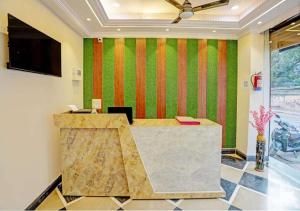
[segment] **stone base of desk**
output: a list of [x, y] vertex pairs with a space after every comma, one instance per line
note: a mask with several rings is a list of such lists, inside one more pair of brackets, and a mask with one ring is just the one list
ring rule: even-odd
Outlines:
[[62, 178], [63, 194], [77, 196], [128, 196], [134, 199], [161, 199], [184, 198], [216, 198], [225, 196], [225, 192], [220, 188], [213, 191], [187, 192], [155, 192], [147, 174], [140, 155], [138, 151], [125, 115], [119, 114], [92, 114], [88, 115], [78, 114], [63, 114], [55, 116], [56, 125], [60, 127], [62, 152]]

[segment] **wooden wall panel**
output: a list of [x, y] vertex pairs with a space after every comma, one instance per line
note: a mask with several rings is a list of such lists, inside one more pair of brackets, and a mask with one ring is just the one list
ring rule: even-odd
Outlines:
[[[102, 42], [98, 42], [98, 39], [93, 39], [94, 46], [93, 47], [93, 53], [94, 57], [93, 66], [93, 98], [98, 99], [102, 99]], [[101, 109], [100, 110], [101, 112]]]
[[115, 39], [115, 49], [114, 53], [115, 53], [114, 80], [114, 86], [115, 96], [114, 100], [115, 106], [124, 106], [124, 48], [125, 42], [124, 38], [117, 38], [119, 39]]
[[186, 105], [187, 99], [186, 101], [187, 95], [187, 49], [187, 43], [186, 39], [178, 39], [178, 115], [182, 116], [186, 115]]
[[227, 76], [227, 44], [225, 40], [219, 40], [218, 43], [218, 101], [217, 106], [218, 104], [217, 111], [217, 122], [222, 125], [222, 146], [225, 146], [226, 142], [226, 100]]
[[146, 114], [146, 110], [145, 105], [146, 107], [146, 101], [145, 96], [146, 92], [145, 87], [146, 89], [146, 39], [142, 38], [138, 39], [136, 39], [136, 117], [139, 118], [145, 118]]
[[207, 40], [199, 40], [198, 49], [199, 47], [199, 55], [198, 53], [199, 59], [198, 58], [199, 66], [199, 81], [198, 79], [199, 84], [198, 101], [199, 99], [198, 106], [198, 117], [201, 118], [206, 118], [206, 104], [207, 94], [206, 96], [207, 91], [206, 86], [207, 88]]
[[166, 114], [166, 40], [162, 38], [157, 40], [157, 118], [165, 118]]

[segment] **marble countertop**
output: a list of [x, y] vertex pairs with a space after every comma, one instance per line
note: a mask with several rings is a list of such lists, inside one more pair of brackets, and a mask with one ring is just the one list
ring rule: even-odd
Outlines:
[[62, 128], [119, 128], [127, 121], [126, 114], [94, 114], [77, 114], [67, 113], [64, 113], [60, 114], [55, 114], [54, 117], [54, 122], [57, 127]]
[[220, 126], [220, 125], [214, 122], [207, 119], [195, 119], [199, 121], [200, 121], [200, 125], [182, 125], [175, 119], [134, 119], [134, 121], [131, 127], [147, 127], [166, 126], [173, 126], [188, 127], [192, 127], [211, 126]]

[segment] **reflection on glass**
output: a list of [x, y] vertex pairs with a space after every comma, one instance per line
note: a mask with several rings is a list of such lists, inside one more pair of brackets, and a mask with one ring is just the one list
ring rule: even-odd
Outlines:
[[271, 52], [271, 106], [276, 115], [271, 124], [271, 135], [270, 156], [271, 156], [292, 167], [300, 170], [300, 45], [296, 44], [285, 48], [280, 48], [276, 49]]

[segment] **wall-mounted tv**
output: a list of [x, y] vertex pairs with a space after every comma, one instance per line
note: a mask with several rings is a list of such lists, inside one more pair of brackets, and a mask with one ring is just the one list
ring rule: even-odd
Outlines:
[[8, 42], [9, 50], [9, 61], [7, 65], [8, 69], [24, 71], [56, 76], [61, 77], [61, 43], [55, 40], [34, 28], [13, 16], [8, 13], [8, 32], [9, 44]]

